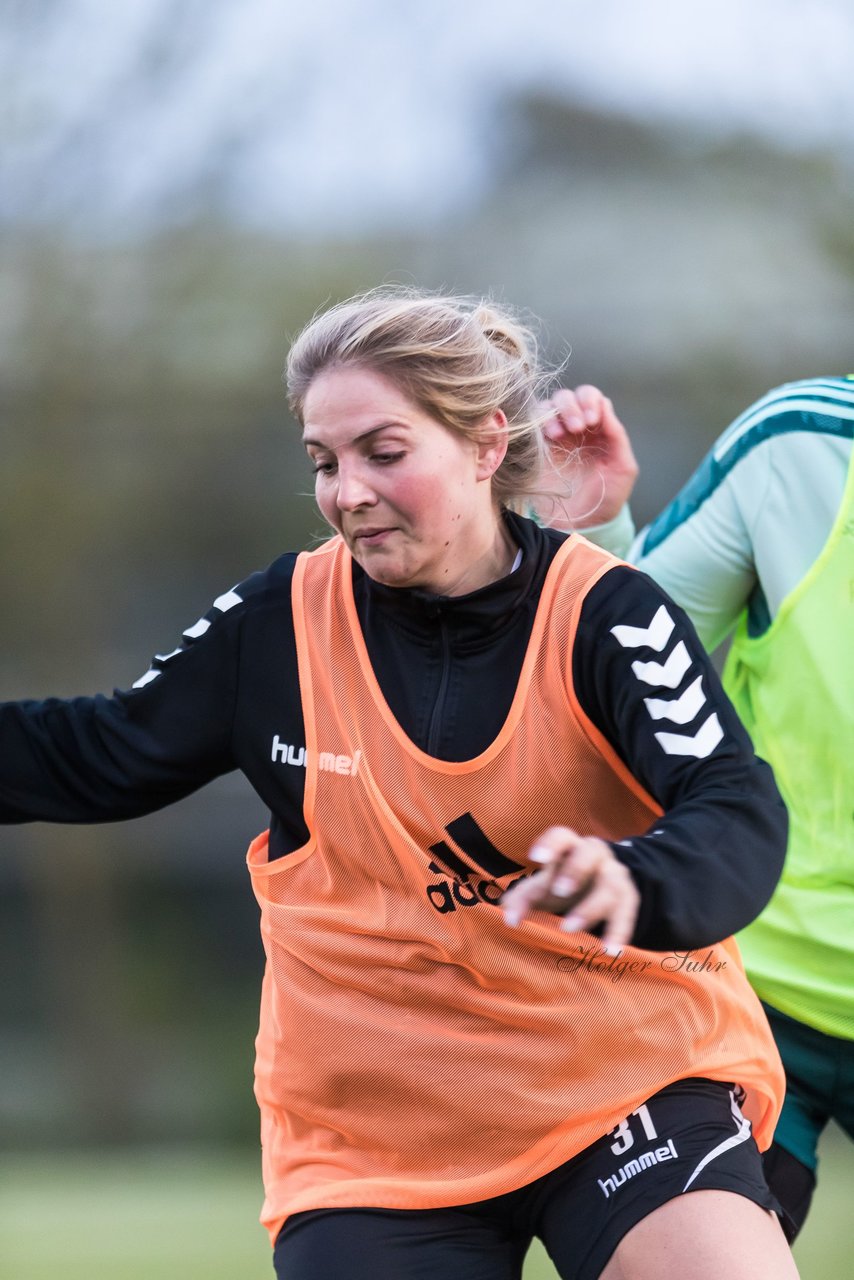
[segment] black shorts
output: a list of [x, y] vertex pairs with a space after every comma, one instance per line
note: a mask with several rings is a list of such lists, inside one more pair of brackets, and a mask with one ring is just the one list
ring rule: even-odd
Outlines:
[[651, 1098], [612, 1131], [565, 1164], [524, 1187], [492, 1199], [456, 1207], [421, 1210], [355, 1209], [314, 1210], [293, 1215], [285, 1224], [275, 1245], [274, 1266], [279, 1280], [520, 1280], [523, 1260], [533, 1238], [541, 1239], [562, 1280], [596, 1280], [626, 1233], [653, 1210], [682, 1193], [706, 1188], [733, 1191], [776, 1213], [780, 1210], [764, 1179], [761, 1159], [733, 1087], [701, 1078], [675, 1082]]

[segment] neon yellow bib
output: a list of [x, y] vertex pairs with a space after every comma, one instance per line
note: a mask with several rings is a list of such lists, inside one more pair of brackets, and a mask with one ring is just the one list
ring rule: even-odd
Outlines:
[[769, 630], [751, 640], [742, 616], [726, 665], [723, 682], [753, 739], [757, 753], [771, 764], [790, 815], [789, 847], [782, 880], [764, 913], [738, 937], [748, 974], [757, 993], [773, 1007], [830, 1035], [854, 1039], [854, 456], [842, 503], [829, 539], [811, 569], [784, 601]]

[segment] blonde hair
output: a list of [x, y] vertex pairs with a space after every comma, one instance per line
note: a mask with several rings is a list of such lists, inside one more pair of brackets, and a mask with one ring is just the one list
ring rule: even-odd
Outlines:
[[413, 289], [385, 286], [359, 294], [316, 315], [296, 338], [289, 353], [285, 374], [291, 410], [302, 425], [306, 394], [316, 375], [335, 367], [361, 368], [387, 377], [407, 397], [450, 430], [472, 440], [482, 439], [490, 415], [501, 409], [508, 421], [508, 451], [492, 480], [493, 496], [500, 506], [516, 507], [538, 492], [547, 452], [540, 428], [546, 416], [542, 406], [551, 377], [540, 366], [536, 337], [531, 328], [509, 311], [488, 299], [434, 294]]

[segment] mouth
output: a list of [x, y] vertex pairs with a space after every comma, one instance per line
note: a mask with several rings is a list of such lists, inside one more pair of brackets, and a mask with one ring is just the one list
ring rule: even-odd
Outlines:
[[395, 530], [390, 527], [368, 527], [352, 532], [350, 536], [353, 544], [357, 546], [380, 546]]

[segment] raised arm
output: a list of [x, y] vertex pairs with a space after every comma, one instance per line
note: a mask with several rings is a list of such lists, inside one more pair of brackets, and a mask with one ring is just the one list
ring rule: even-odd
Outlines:
[[753, 543], [757, 532], [750, 526], [762, 509], [761, 497], [773, 479], [768, 449], [740, 448], [722, 467], [714, 449], [656, 520], [635, 539], [628, 503], [638, 472], [628, 432], [609, 400], [597, 387], [588, 386], [559, 390], [552, 399], [553, 414], [544, 427], [554, 465], [549, 469], [554, 493], [536, 503], [536, 515], [542, 524], [578, 530], [592, 541], [649, 573], [687, 612], [707, 649], [713, 650], [731, 630], [757, 585]]

